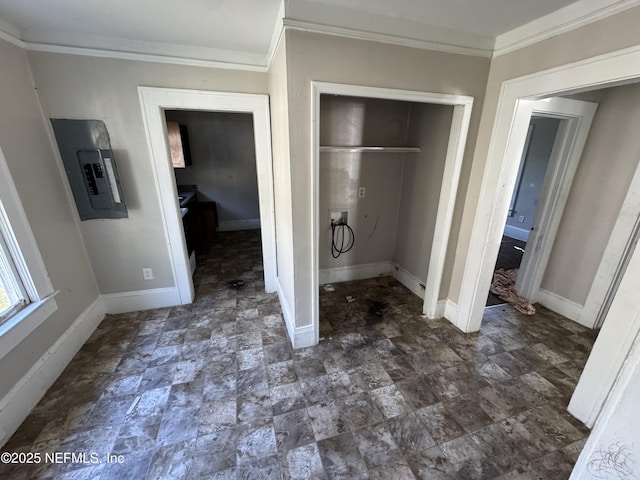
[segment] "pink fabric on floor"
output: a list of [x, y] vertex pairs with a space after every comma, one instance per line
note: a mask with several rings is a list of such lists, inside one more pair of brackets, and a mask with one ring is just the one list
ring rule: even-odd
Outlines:
[[494, 272], [493, 281], [490, 287], [490, 291], [506, 302], [510, 304], [519, 311], [527, 315], [532, 315], [536, 313], [535, 307], [517, 293], [515, 289], [515, 285], [518, 273], [518, 269], [505, 270], [503, 269], [499, 269]]

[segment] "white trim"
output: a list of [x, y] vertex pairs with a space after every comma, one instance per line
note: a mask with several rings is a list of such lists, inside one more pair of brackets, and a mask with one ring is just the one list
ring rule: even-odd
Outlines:
[[628, 262], [640, 235], [640, 165], [635, 172], [604, 252], [581, 314], [580, 322], [590, 328], [596, 328], [601, 326], [610, 306]]
[[329, 283], [336, 283], [377, 277], [378, 276], [391, 275], [392, 271], [392, 265], [391, 261], [354, 265], [322, 269], [319, 270], [319, 284], [322, 285]]
[[[640, 336], [636, 336], [629, 348], [629, 355], [624, 362], [624, 366], [617, 377], [600, 415], [577, 460], [569, 480], [582, 480], [587, 478], [594, 479], [602, 476], [592, 475], [593, 471], [588, 468], [595, 454], [601, 457], [603, 445], [609, 445], [613, 441], [623, 446], [628, 438], [632, 442], [637, 441], [637, 417], [635, 411], [629, 412], [629, 406], [638, 400], [637, 385], [638, 377], [640, 373]], [[628, 467], [637, 467], [637, 457], [633, 459], [634, 451], [637, 456], [638, 446], [631, 443], [630, 447], [632, 463], [627, 464]], [[610, 479], [616, 476], [620, 479], [637, 477], [638, 469], [634, 468], [635, 475], [631, 477], [621, 471], [609, 475], [603, 472]], [[635, 323], [639, 323], [640, 310], [634, 311]], [[621, 461], [610, 465], [615, 468], [614, 464], [624, 465]], [[622, 450], [619, 458], [624, 460], [624, 454]]]
[[319, 210], [319, 164], [320, 94], [330, 94], [396, 100], [454, 106], [453, 116], [439, 201], [428, 268], [423, 308], [423, 312], [432, 318], [435, 314], [442, 280], [445, 259], [464, 152], [473, 103], [473, 97], [375, 87], [371, 87], [311, 81], [311, 181], [312, 203], [311, 230], [313, 241], [310, 263], [312, 273], [310, 289], [312, 308], [312, 323], [316, 328], [316, 339], [319, 334], [318, 274], [319, 238], [317, 231], [320, 217]]
[[261, 228], [260, 218], [253, 219], [249, 219], [228, 221], [219, 221], [217, 231], [221, 232], [226, 231], [250, 230], [259, 229]]
[[103, 300], [106, 313], [111, 314], [115, 314], [146, 310], [150, 309], [168, 307], [174, 306], [182, 304], [180, 294], [178, 289], [173, 286], [168, 288], [160, 288], [145, 290], [124, 292], [100, 295]]
[[537, 292], [535, 299], [535, 302], [539, 303], [551, 310], [564, 316], [571, 320], [580, 323], [580, 316], [583, 306], [569, 299], [563, 297], [545, 289], [540, 288]]
[[393, 262], [391, 272], [393, 277], [421, 299], [424, 298], [425, 292], [425, 282], [423, 281], [395, 262]]
[[640, 296], [640, 249], [636, 249], [633, 253], [628, 266], [602, 328], [596, 340], [568, 407], [569, 412], [584, 422], [590, 428], [600, 416], [605, 401], [612, 391], [626, 361], [632, 354], [632, 348], [640, 337], [640, 304], [637, 300]]
[[0, 433], [5, 434], [0, 440], [2, 446], [16, 430], [40, 400], [48, 389], [63, 371], [78, 351], [105, 317], [104, 307], [101, 298], [97, 298], [93, 303], [82, 312], [70, 326], [0, 401]]
[[4, 40], [20, 48], [24, 49], [26, 48], [26, 44], [16, 36], [4, 30], [4, 25], [0, 25], [0, 39]]
[[151, 159], [156, 191], [174, 278], [174, 285], [178, 287], [181, 304], [192, 303], [194, 292], [182, 222], [177, 201], [177, 191], [166, 138], [166, 124], [164, 117], [164, 109], [176, 109], [251, 113], [254, 121], [254, 134], [260, 215], [265, 287], [266, 292], [276, 291], [276, 256], [275, 223], [269, 104], [267, 95], [146, 87], [139, 86], [138, 90]]
[[466, 97], [459, 103], [454, 103], [454, 108], [450, 134], [447, 150], [440, 194], [439, 199], [428, 268], [423, 306], [423, 313], [430, 317], [435, 316], [435, 309], [440, 293], [446, 254], [454, 211], [456, 198], [470, 120], [473, 101], [473, 97]]
[[281, 0], [276, 19], [276, 23], [272, 32], [272, 36], [267, 54], [267, 71], [271, 69], [272, 63], [279, 46], [282, 37], [284, 33], [284, 25], [283, 20], [285, 16], [285, 0]]
[[302, 20], [287, 18], [283, 18], [284, 28], [324, 34], [360, 40], [372, 41], [381, 43], [397, 45], [414, 48], [437, 51], [455, 54], [468, 55], [487, 58], [491, 58], [492, 54], [492, 50], [453, 45], [442, 42], [423, 40], [382, 33], [367, 31], [356, 29], [323, 24]]
[[[532, 115], [561, 119], [549, 159], [531, 232], [528, 238], [528, 244], [523, 256], [515, 287], [521, 296], [532, 302], [539, 288], [551, 254], [555, 238], [559, 227], [575, 173], [579, 164], [597, 106], [595, 103], [559, 98], [551, 98], [534, 102], [519, 102], [511, 131], [515, 132], [518, 127], [526, 125], [528, 130]], [[513, 134], [509, 147], [518, 148], [519, 138]], [[522, 158], [522, 152], [512, 158]]]
[[[477, 204], [472, 205], [475, 210], [474, 219], [465, 262], [458, 301], [459, 309], [458, 319], [463, 331], [474, 331], [480, 327], [486, 299], [486, 288], [490, 282], [491, 269], [484, 268], [496, 257], [491, 255], [495, 239], [503, 229], [503, 216], [495, 214], [496, 200], [501, 198], [507, 206], [509, 192], [505, 193], [505, 185], [509, 184], [505, 168], [509, 162], [507, 151], [515, 110], [521, 98], [552, 95], [562, 92], [585, 90], [624, 83], [640, 77], [640, 45], [628, 48], [506, 81], [502, 84], [498, 102]], [[598, 357], [598, 362], [588, 361], [571, 401], [579, 403], [579, 408], [570, 409], [575, 416], [591, 426], [597, 416], [629, 349], [629, 343], [622, 340], [634, 336], [640, 327], [637, 323], [631, 324], [625, 313], [618, 317], [613, 316], [613, 305], [591, 352], [590, 359]], [[612, 347], [616, 354], [612, 355]]]
[[[284, 320], [291, 343], [293, 348], [302, 348], [297, 342], [297, 329], [295, 325], [295, 318], [292, 313], [290, 307], [282, 290], [282, 287], [278, 279], [275, 280], [277, 285], [276, 289], [279, 299], [283, 314]], [[312, 346], [315, 342], [312, 343], [304, 346]], [[312, 334], [315, 340], [315, 330]], [[313, 326], [302, 327], [305, 328], [312, 328]]]
[[298, 349], [312, 346], [318, 343], [318, 341], [316, 338], [315, 329], [314, 325], [305, 325], [307, 326], [297, 327], [296, 326], [293, 343], [293, 348]]
[[10, 318], [0, 326], [0, 360], [9, 353], [21, 342], [34, 331], [48, 318], [58, 309], [54, 296], [59, 292], [53, 292], [55, 293], [39, 301], [30, 304]]
[[239, 62], [229, 62], [213, 60], [144, 53], [119, 51], [107, 49], [78, 47], [61, 45], [39, 43], [23, 42], [23, 48], [30, 51], [65, 54], [114, 59], [135, 61], [178, 65], [209, 68], [227, 69], [260, 72], [265, 73], [268, 69], [266, 65]]
[[521, 228], [506, 224], [503, 231], [504, 235], [521, 241], [527, 242], [529, 236], [530, 230]]
[[633, 7], [640, 5], [640, 0], [582, 0], [569, 5], [498, 36], [495, 41], [493, 57], [500, 56], [595, 22]]
[[444, 318], [453, 324], [457, 326], [458, 316], [458, 305], [454, 302], [449, 299], [440, 299], [437, 304], [434, 317], [428, 317], [434, 319]]
[[54, 290], [43, 259], [34, 236], [7, 163], [1, 147], [0, 148], [0, 215], [8, 221], [11, 230], [6, 234], [12, 234], [14, 243], [19, 251], [13, 251], [14, 261], [24, 267], [28, 273], [28, 278], [22, 278], [29, 293], [32, 301], [44, 298], [52, 294]]

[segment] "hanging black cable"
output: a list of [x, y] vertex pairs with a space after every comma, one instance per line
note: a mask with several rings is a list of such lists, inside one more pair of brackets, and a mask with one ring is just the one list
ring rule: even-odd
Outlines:
[[[355, 241], [355, 236], [351, 227], [342, 220], [336, 222], [332, 220], [331, 224], [332, 238], [331, 253], [333, 258], [338, 258], [343, 253], [345, 253], [352, 249]], [[348, 238], [346, 245], [344, 240]]]

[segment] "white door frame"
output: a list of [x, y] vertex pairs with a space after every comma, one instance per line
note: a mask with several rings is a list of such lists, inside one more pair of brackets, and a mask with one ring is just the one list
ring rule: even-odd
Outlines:
[[411, 91], [386, 88], [360, 86], [312, 81], [312, 119], [311, 123], [312, 195], [312, 278], [311, 287], [312, 309], [312, 324], [315, 330], [316, 344], [319, 339], [319, 228], [320, 222], [319, 205], [320, 123], [320, 94], [331, 94], [405, 101], [453, 106], [453, 116], [437, 213], [424, 295], [423, 312], [429, 318], [436, 318], [442, 316], [442, 302], [438, 303], [447, 246], [450, 232], [453, 213], [473, 102], [473, 97], [467, 96]]
[[[550, 256], [557, 231], [559, 227], [574, 176], [577, 169], [596, 109], [598, 104], [588, 102], [559, 98], [550, 98], [545, 100], [520, 102], [516, 110], [513, 129], [520, 123], [526, 124], [527, 131], [532, 116], [561, 119], [546, 171], [533, 225], [529, 236], [516, 283], [516, 291], [531, 303], [538, 301], [537, 294]], [[522, 149], [515, 159], [522, 157]], [[512, 137], [511, 142], [520, 140]]]
[[[502, 226], [500, 220], [508, 207], [511, 192], [506, 187], [515, 176], [515, 167], [509, 168], [508, 146], [511, 142], [513, 118], [518, 104], [523, 99], [555, 95], [624, 84], [640, 78], [640, 45], [628, 48], [506, 81], [502, 84], [476, 211], [464, 268], [456, 314], [454, 320], [457, 326], [468, 333], [480, 329], [491, 272], [485, 266], [495, 255], [492, 251], [497, 250], [496, 239], [500, 238]], [[569, 406], [569, 411], [590, 427], [600, 413], [604, 401], [629, 353], [633, 340], [640, 329], [640, 323], [630, 320], [631, 315], [615, 315], [610, 311], [595, 343]], [[637, 277], [637, 272], [630, 272]]]
[[580, 314], [579, 322], [590, 328], [598, 328], [602, 326], [613, 300], [628, 263], [640, 236], [640, 165], [638, 165], [610, 236], [601, 261], [588, 295]]
[[153, 166], [153, 174], [174, 278], [181, 304], [192, 303], [194, 296], [194, 289], [177, 197], [177, 193], [168, 144], [164, 111], [169, 109], [248, 113], [253, 116], [253, 120], [258, 186], [263, 255], [265, 290], [270, 293], [276, 290], [276, 260], [273, 179], [272, 168], [269, 105], [267, 95], [146, 87], [140, 86], [138, 89], [144, 123]]

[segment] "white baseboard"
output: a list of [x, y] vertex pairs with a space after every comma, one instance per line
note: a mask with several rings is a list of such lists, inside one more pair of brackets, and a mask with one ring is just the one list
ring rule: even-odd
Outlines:
[[433, 317], [428, 317], [431, 319], [445, 318], [446, 306], [447, 301], [446, 299], [437, 300], [436, 309]]
[[230, 231], [247, 230], [260, 229], [261, 227], [260, 218], [252, 219], [229, 221], [219, 221], [217, 229], [218, 232]]
[[[580, 316], [583, 306], [571, 300], [567, 299], [545, 289], [539, 289], [536, 295], [536, 301], [551, 310], [579, 323], [580, 323]], [[591, 328], [593, 326], [585, 325]]]
[[423, 300], [425, 291], [425, 282], [420, 279], [393, 261], [392, 266], [392, 274], [394, 278], [395, 278], [412, 292]]
[[315, 329], [313, 325], [308, 325], [300, 327], [296, 327], [295, 332], [295, 338], [293, 344], [293, 349], [302, 348], [312, 346], [316, 344], [316, 340]]
[[312, 346], [316, 344], [316, 340], [315, 329], [313, 325], [309, 325], [300, 327], [295, 327], [295, 318], [283, 294], [281, 285], [278, 278], [276, 281], [277, 288], [276, 288], [283, 314], [285, 323], [292, 346], [294, 349]]
[[392, 274], [393, 269], [391, 260], [384, 262], [365, 264], [324, 269], [319, 270], [319, 284], [323, 285], [327, 283], [334, 283], [372, 278], [379, 276]]
[[106, 313], [111, 314], [123, 313], [180, 305], [181, 301], [178, 289], [173, 287], [146, 290], [126, 292], [111, 294], [104, 294], [101, 296], [104, 303]]
[[444, 300], [445, 305], [443, 317], [459, 328], [464, 331], [458, 323], [458, 304], [448, 299]]
[[289, 337], [293, 345], [295, 342], [295, 320], [289, 306], [283, 293], [281, 285], [278, 278], [276, 278], [276, 292], [277, 292], [285, 323]]
[[530, 230], [522, 228], [515, 227], [510, 225], [505, 225], [504, 231], [504, 235], [521, 241], [527, 242]]
[[437, 302], [435, 315], [432, 319], [444, 318], [450, 322], [454, 325], [462, 330], [462, 328], [457, 324], [458, 310], [458, 305], [454, 302], [448, 299], [442, 299]]
[[94, 302], [81, 313], [72, 324], [0, 401], [0, 445], [4, 445], [44, 395], [48, 389], [60, 375], [78, 351], [87, 340], [106, 315], [104, 304], [101, 298], [97, 298]]

